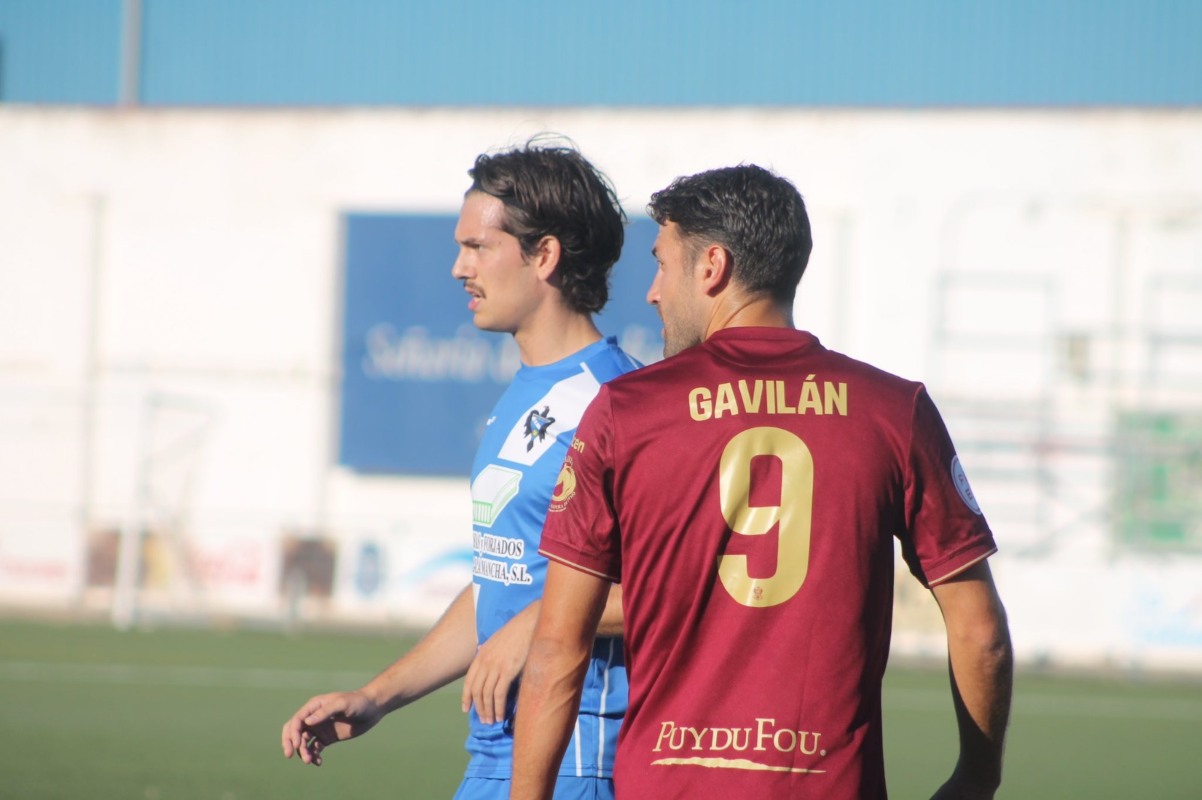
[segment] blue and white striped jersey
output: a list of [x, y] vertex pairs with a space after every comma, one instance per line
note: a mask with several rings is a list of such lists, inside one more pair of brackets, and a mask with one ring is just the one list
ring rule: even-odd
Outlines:
[[[473, 533], [473, 578], [478, 641], [483, 643], [512, 617], [542, 595], [547, 560], [537, 552], [547, 511], [562, 465], [580, 419], [603, 382], [641, 366], [619, 349], [613, 337], [594, 343], [560, 362], [538, 367], [522, 367], [495, 406], [476, 455], [472, 473]], [[559, 775], [610, 777], [618, 731], [627, 701], [627, 680], [621, 639], [597, 639], [584, 688], [580, 714]], [[512, 766], [514, 691], [508, 700], [504, 722], [485, 726], [472, 709], [467, 747], [471, 757], [466, 772], [467, 777], [510, 778]]]

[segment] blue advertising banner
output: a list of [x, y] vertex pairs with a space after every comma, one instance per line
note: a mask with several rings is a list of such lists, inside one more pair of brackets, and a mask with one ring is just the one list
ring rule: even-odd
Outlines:
[[[344, 216], [345, 243], [339, 464], [359, 472], [466, 477], [490, 410], [520, 365], [516, 344], [510, 335], [478, 331], [472, 322], [462, 284], [450, 275], [458, 248], [453, 238], [455, 215], [348, 214]], [[612, 273], [610, 303], [596, 321], [603, 334], [617, 336], [623, 347], [635, 358], [647, 364], [662, 357], [661, 322], [644, 300], [655, 270], [650, 252], [658, 228], [652, 220], [638, 217], [627, 225], [624, 254]]]

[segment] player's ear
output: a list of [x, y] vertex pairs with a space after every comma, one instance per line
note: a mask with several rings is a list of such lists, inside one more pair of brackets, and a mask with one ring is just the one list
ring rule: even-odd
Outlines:
[[695, 268], [699, 271], [701, 287], [707, 295], [713, 296], [719, 293], [724, 289], [731, 279], [733, 267], [733, 258], [730, 252], [723, 246], [717, 243], [712, 243], [706, 247], [702, 254], [699, 265]]
[[558, 266], [562, 251], [561, 244], [557, 237], [548, 235], [543, 237], [538, 243], [531, 259], [541, 279], [545, 281], [550, 279]]

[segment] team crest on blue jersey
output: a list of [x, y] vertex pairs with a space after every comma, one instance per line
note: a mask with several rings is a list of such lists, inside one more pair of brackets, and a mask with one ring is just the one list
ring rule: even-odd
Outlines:
[[544, 441], [550, 427], [557, 420], [549, 415], [549, 406], [544, 406], [541, 413], [533, 408], [526, 417], [524, 429], [524, 436], [529, 439], [526, 446], [527, 453], [533, 449], [536, 442], [540, 443]]

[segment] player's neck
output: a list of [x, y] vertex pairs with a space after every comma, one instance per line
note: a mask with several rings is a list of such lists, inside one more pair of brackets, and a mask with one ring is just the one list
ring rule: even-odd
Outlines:
[[765, 327], [794, 328], [791, 309], [776, 302], [769, 297], [762, 295], [748, 296], [735, 293], [729, 293], [717, 298], [709, 315], [705, 338], [722, 329], [742, 327]]
[[538, 318], [527, 321], [514, 335], [519, 351], [522, 363], [528, 366], [542, 366], [559, 361], [598, 341], [602, 338], [591, 316], [564, 309], [555, 312], [543, 314]]

